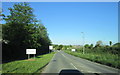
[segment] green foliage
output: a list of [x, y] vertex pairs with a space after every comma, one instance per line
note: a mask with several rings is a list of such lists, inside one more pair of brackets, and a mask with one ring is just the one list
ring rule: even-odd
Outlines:
[[63, 50], [67, 50], [68, 47], [67, 46], [63, 46], [62, 49]]
[[66, 50], [71, 48], [71, 45], [61, 45], [53, 44], [53, 48], [56, 50]]
[[57, 46], [59, 46], [55, 44], [52, 45], [54, 49], [55, 51]]
[[59, 45], [59, 50], [62, 50], [63, 46], [64, 45]]
[[97, 41], [95, 47], [99, 47], [103, 45], [102, 41]]
[[109, 41], [110, 47], [112, 45], [112, 41]]
[[28, 3], [17, 3], [19, 4], [14, 4], [13, 8], [9, 8], [10, 11], [10, 15], [7, 16], [7, 18], [5, 18], [6, 22], [9, 23], [21, 23], [19, 24], [23, 23], [26, 24], [30, 24], [34, 22], [36, 22], [35, 17], [33, 14], [33, 10], [29, 5]]
[[96, 62], [107, 65], [112, 67], [119, 68], [120, 70], [120, 63], [118, 55], [116, 55], [108, 53], [92, 53], [82, 54], [82, 52], [78, 52], [64, 51], [67, 53], [78, 57], [86, 59], [91, 61]]
[[120, 43], [116, 43], [112, 46], [115, 47], [120, 47]]
[[89, 48], [89, 44], [87, 44], [83, 47], [88, 48]]
[[117, 43], [113, 45], [111, 43], [110, 47], [109, 45], [103, 45], [101, 41], [99, 42], [97, 42], [97, 43], [94, 48], [92, 43], [91, 45], [87, 44], [85, 46], [85, 54], [82, 54], [83, 50], [83, 48], [81, 47], [76, 49], [76, 52], [71, 52], [71, 50], [66, 50], [64, 51], [72, 55], [83, 58], [96, 62], [110, 66], [117, 68], [120, 68], [120, 60], [119, 62], [120, 59], [118, 57], [120, 54], [120, 43]]
[[91, 50], [93, 48], [93, 44], [92, 43], [89, 47]]
[[[2, 27], [3, 27], [2, 31], [3, 29], [3, 37], [4, 43], [3, 41], [4, 45], [3, 43], [3, 53], [5, 54], [6, 50], [7, 51], [9, 50], [7, 49], [8, 47], [10, 51], [13, 52], [13, 53], [16, 58], [18, 54], [18, 56], [26, 56], [24, 55], [25, 53], [25, 49], [28, 48], [36, 48], [38, 50], [46, 50], [46, 54], [49, 50], [48, 51], [48, 47], [51, 43], [51, 42], [48, 36], [47, 31], [47, 30], [44, 25], [43, 26], [40, 22], [39, 23], [36, 19], [33, 13], [33, 9], [30, 7], [28, 3], [18, 3], [13, 5], [13, 8], [9, 8], [10, 12], [10, 15], [9, 15], [3, 19], [6, 21], [6, 25], [5, 23]], [[37, 53], [39, 54], [43, 52], [39, 51]], [[4, 42], [8, 42], [7, 43], [6, 45]], [[10, 53], [9, 55], [11, 55]], [[21, 55], [20, 54], [21, 52]]]
[[4, 19], [3, 18], [6, 16], [3, 14], [2, 15], [3, 10], [2, 12], [2, 8], [0, 8], [0, 21]]
[[[54, 52], [51, 52], [53, 53], [38, 56], [36, 57], [35, 58], [36, 59], [34, 60], [30, 60], [32, 61], [25, 59], [27, 60], [22, 60], [10, 62], [8, 63], [2, 64], [2, 69], [3, 67], [2, 73], [31, 73], [31, 75], [34, 73], [41, 73], [41, 72], [43, 68], [52, 58], [54, 54]], [[34, 59], [34, 58], [32, 58], [30, 59]]]
[[75, 50], [78, 52], [82, 52], [81, 53], [83, 52], [83, 48], [82, 47]]

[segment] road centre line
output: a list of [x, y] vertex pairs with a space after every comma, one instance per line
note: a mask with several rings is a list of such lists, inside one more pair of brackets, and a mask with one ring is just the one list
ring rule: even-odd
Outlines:
[[88, 71], [86, 72], [93, 73], [92, 71]]
[[65, 57], [66, 57], [63, 53], [62, 55]]
[[[82, 60], [86, 60], [84, 61], [89, 62], [92, 64], [96, 64], [95, 65], [104, 67], [110, 69], [112, 69], [116, 71], [120, 71], [120, 70], [115, 68], [111, 67], [101, 64], [94, 62], [84, 59]], [[66, 58], [70, 60], [67, 56]], [[80, 66], [83, 67], [85, 66]], [[102, 72], [97, 72], [100, 73]], [[71, 54], [71, 56], [72, 56], [72, 55]], [[81, 57], [81, 59], [82, 59], [82, 58]]]
[[63, 56], [69, 60], [71, 60], [63, 54], [62, 53]]
[[72, 63], [71, 64], [75, 69], [77, 69]]
[[[77, 69], [72, 63], [71, 64], [75, 69]], [[63, 53], [62, 55], [67, 58]]]
[[[71, 63], [72, 66], [76, 69], [77, 69], [76, 66], [75, 66]], [[67, 57], [63, 54], [62, 54], [65, 58], [70, 59]], [[83, 72], [85, 70], [80, 70]], [[90, 72], [92, 71], [87, 71]], [[82, 65], [82, 67], [83, 67], [83, 66]]]
[[[76, 70], [78, 68], [75, 66], [71, 63], [70, 63]], [[90, 73], [94, 73], [95, 72], [89, 71], [86, 72]], [[70, 59], [67, 57], [63, 54], [62, 54], [65, 58]], [[79, 70], [83, 72], [85, 71], [83, 70]], [[83, 66], [82, 65], [82, 67], [83, 67]]]

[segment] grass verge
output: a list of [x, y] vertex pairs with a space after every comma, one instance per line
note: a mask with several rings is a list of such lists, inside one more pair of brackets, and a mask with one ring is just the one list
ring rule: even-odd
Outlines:
[[8, 63], [2, 64], [2, 73], [32, 73], [30, 74], [35, 73], [41, 73], [42, 69], [45, 65], [49, 63], [49, 62], [52, 58], [55, 53], [56, 52], [51, 52], [53, 53], [38, 56], [37, 57], [36, 56], [34, 61], [33, 59], [35, 58], [33, 58], [30, 60], [29, 60], [25, 59], [27, 60], [22, 60], [10, 62]]
[[84, 54], [76, 52], [67, 51], [63, 51], [69, 54], [73, 55], [77, 57], [83, 58], [88, 60], [102, 64], [112, 67], [120, 69], [120, 63], [118, 55], [116, 55], [105, 53], [88, 53]]

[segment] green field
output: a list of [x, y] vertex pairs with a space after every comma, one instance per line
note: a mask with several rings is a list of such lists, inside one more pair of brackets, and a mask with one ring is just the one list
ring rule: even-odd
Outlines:
[[31, 60], [27, 60], [26, 58], [26, 60], [22, 60], [10, 62], [8, 63], [2, 64], [2, 73], [32, 73], [30, 74], [35, 73], [41, 73], [41, 72], [43, 68], [44, 66], [45, 68], [45, 65], [49, 63], [49, 62], [52, 58], [55, 53], [56, 52], [53, 52], [49, 54], [42, 55], [35, 57], [35, 60], [32, 60], [33, 58]]
[[120, 63], [118, 55], [111, 54], [107, 53], [89, 53], [83, 54], [79, 52], [63, 51], [69, 54], [73, 55], [77, 57], [83, 58], [91, 61], [100, 63], [106, 65], [113, 67], [118, 68], [120, 69]]

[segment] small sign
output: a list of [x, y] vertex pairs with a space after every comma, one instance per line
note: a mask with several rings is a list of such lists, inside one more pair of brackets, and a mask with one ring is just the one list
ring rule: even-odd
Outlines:
[[52, 50], [53, 48], [53, 46], [49, 46], [49, 49]]
[[71, 50], [74, 52], [77, 50], [73, 49]]
[[36, 49], [26, 49], [26, 54], [36, 54]]

